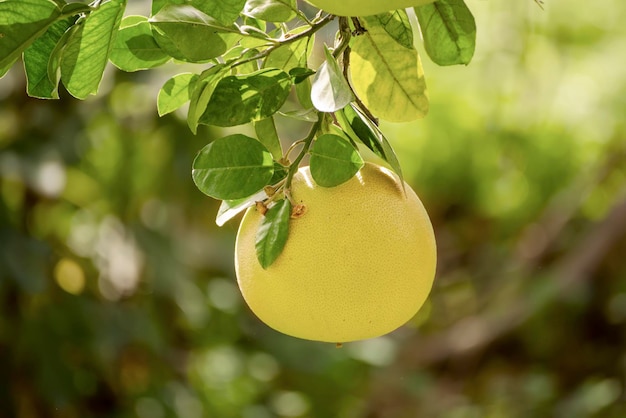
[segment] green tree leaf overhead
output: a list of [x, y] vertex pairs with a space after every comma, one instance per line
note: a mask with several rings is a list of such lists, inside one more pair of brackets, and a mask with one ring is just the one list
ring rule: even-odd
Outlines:
[[274, 173], [274, 166], [271, 154], [260, 142], [253, 138], [240, 134], [233, 134], [216, 140], [202, 149], [193, 162], [192, 176], [195, 183], [202, 192], [213, 198], [227, 200], [239, 199], [247, 197], [257, 192], [268, 184]]
[[74, 18], [69, 18], [57, 21], [49, 27], [47, 31], [25, 50], [23, 56], [25, 70], [27, 78], [27, 92], [29, 96], [44, 99], [58, 99], [58, 84], [60, 80], [59, 67], [59, 61], [53, 59], [53, 54], [59, 43], [68, 29], [72, 26], [76, 19]]
[[399, 43], [385, 28], [380, 17], [360, 19], [367, 31], [353, 38], [350, 55], [352, 84], [358, 96], [368, 109], [382, 119], [393, 122], [408, 122], [425, 116], [428, 111], [428, 102], [425, 79], [420, 59], [416, 50]]
[[126, 0], [110, 0], [100, 4], [78, 27], [71, 35], [62, 53], [61, 64], [61, 78], [68, 91], [77, 98], [83, 99], [92, 94], [97, 93], [116, 35], [122, 19], [126, 4]]
[[147, 18], [140, 16], [129, 16], [122, 19], [121, 28], [116, 37], [109, 59], [116, 67], [124, 71], [130, 72], [149, 69], [162, 65], [172, 58], [161, 49], [153, 36], [150, 23]]
[[61, 14], [61, 9], [53, 0], [5, 0], [0, 3], [0, 69], [7, 69], [14, 63], [25, 49], [40, 36], [45, 33], [47, 29]]
[[230, 26], [226, 26], [192, 6], [185, 4], [183, 5], [167, 5], [160, 9], [158, 13], [150, 18], [154, 37], [159, 46], [168, 54], [177, 59], [192, 62], [205, 62], [226, 52], [238, 39], [238, 30]]
[[297, 8], [295, 0], [247, 0], [244, 12], [247, 15], [262, 20], [270, 22], [287, 22], [295, 17]]
[[170, 113], [181, 107], [184, 104], [189, 101], [199, 76], [197, 74], [187, 73], [180, 73], [167, 81], [160, 90], [157, 99], [157, 108], [160, 116]]
[[247, 75], [227, 76], [220, 80], [215, 89], [206, 108], [199, 121], [204, 124], [219, 126], [234, 126], [266, 118], [276, 113], [287, 99], [292, 83], [291, 77], [283, 71], [278, 69], [263, 69]]
[[429, 56], [436, 64], [441, 65], [469, 64], [474, 54], [476, 34], [476, 25], [473, 15], [463, 0], [439, 0], [435, 2], [414, 8], [419, 22], [425, 49]]

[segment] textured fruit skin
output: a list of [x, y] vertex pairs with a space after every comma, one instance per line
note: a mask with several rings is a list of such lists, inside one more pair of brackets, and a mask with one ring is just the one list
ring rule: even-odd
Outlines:
[[436, 265], [436, 245], [431, 223], [421, 201], [407, 184], [405, 194], [396, 175], [386, 168], [368, 163], [351, 180], [336, 187], [326, 188], [315, 185], [306, 166], [293, 177], [292, 188], [293, 201], [306, 205], [306, 213], [298, 219], [291, 219], [289, 236], [284, 250], [274, 263], [265, 270], [260, 266], [255, 254], [255, 235], [262, 216], [255, 208], [248, 209], [241, 223], [236, 241], [235, 264], [238, 284], [244, 298], [251, 309], [263, 322], [282, 333], [305, 339], [329, 342], [345, 342], [376, 337], [391, 332], [408, 321], [424, 303], [432, 286]]
[[436, 0], [306, 0], [311, 4], [329, 13], [340, 16], [366, 16], [404, 8], [413, 7], [431, 3]]

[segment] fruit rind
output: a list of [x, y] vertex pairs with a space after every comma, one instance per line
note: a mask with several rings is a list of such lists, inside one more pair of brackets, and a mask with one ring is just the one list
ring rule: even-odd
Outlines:
[[405, 183], [406, 195], [397, 176], [387, 169], [367, 163], [355, 177], [344, 184], [331, 188], [323, 188], [314, 183], [307, 168], [302, 168], [294, 177], [292, 185], [294, 204], [305, 204], [308, 210], [301, 218], [290, 220], [290, 231], [286, 246], [275, 262], [265, 270], [259, 265], [254, 252], [255, 234], [262, 217], [253, 207], [244, 215], [237, 238], [235, 260], [238, 284], [249, 307], [266, 324], [283, 333], [305, 339], [332, 342], [345, 342], [376, 337], [392, 331], [409, 321], [426, 300], [432, 286], [436, 264], [435, 238], [428, 216], [416, 193]]

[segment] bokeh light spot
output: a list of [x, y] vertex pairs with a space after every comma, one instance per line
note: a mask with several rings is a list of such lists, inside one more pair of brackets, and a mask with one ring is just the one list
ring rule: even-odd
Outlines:
[[85, 276], [83, 270], [79, 264], [72, 260], [67, 258], [62, 258], [56, 265], [54, 271], [54, 276], [55, 280], [60, 287], [67, 292], [74, 295], [77, 295], [83, 292], [85, 285]]

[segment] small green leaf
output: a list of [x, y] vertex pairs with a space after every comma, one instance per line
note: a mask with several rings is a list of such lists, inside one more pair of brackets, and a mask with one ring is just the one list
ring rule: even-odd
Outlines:
[[353, 38], [350, 57], [350, 62], [352, 85], [356, 93], [367, 108], [374, 114], [382, 119], [393, 122], [407, 122], [423, 117], [428, 111], [428, 99], [422, 66], [417, 52], [414, 47], [408, 48], [392, 37], [382, 25], [379, 19], [363, 19], [367, 32]]
[[[62, 10], [62, 15], [67, 16], [76, 15], [82, 13], [89, 13], [93, 10], [89, 5], [85, 4], [77, 3], [69, 3], [63, 5]], [[60, 5], [63, 3], [59, 1]]]
[[299, 109], [288, 111], [280, 111], [276, 113], [280, 115], [291, 119], [308, 122], [316, 122], [318, 119], [318, 115], [316, 111], [312, 108], [306, 109]]
[[50, 25], [60, 16], [61, 11], [58, 5], [52, 0], [5, 0], [0, 3], [0, 69], [7, 70], [16, 61], [24, 50], [41, 35], [45, 32]]
[[332, 134], [323, 134], [317, 138], [310, 152], [310, 166], [311, 174], [316, 183], [323, 187], [334, 187], [352, 178], [364, 163], [358, 152], [350, 142], [339, 136]]
[[222, 65], [216, 65], [201, 73], [196, 83], [191, 96], [187, 119], [188, 125], [193, 133], [196, 133], [200, 118], [205, 111], [216, 87], [221, 79], [228, 73], [228, 69]]
[[435, 2], [415, 8], [416, 13], [423, 37], [425, 49], [432, 61], [439, 65], [447, 65], [468, 64], [471, 60], [475, 51], [476, 28], [474, 17], [463, 0], [439, 0]]
[[372, 25], [376, 25], [384, 29], [390, 37], [394, 39], [399, 44], [409, 49], [413, 49], [413, 33], [407, 13], [404, 9], [400, 9], [391, 12], [370, 16], [360, 18]]
[[258, 19], [270, 22], [287, 22], [295, 17], [297, 8], [294, 0], [248, 0], [244, 9], [244, 14]]
[[[311, 98], [312, 83], [310, 77], [308, 77], [302, 81], [295, 84], [296, 95], [299, 103], [306, 110], [310, 110], [314, 108]], [[294, 84], [297, 80], [296, 78]]]
[[126, 0], [110, 0], [100, 4], [100, 6], [91, 12], [85, 20], [71, 36], [63, 51], [61, 62], [61, 78], [68, 91], [76, 98], [83, 99], [89, 95], [97, 93], [103, 73], [119, 27], [126, 4]]
[[274, 159], [279, 161], [282, 157], [283, 153], [279, 137], [276, 128], [274, 119], [271, 115], [270, 117], [254, 122], [254, 127], [258, 140], [271, 152]]
[[348, 83], [343, 74], [341, 69], [329, 49], [325, 46], [324, 48], [326, 60], [319, 68], [312, 83], [311, 98], [313, 104], [317, 110], [324, 112], [334, 112], [344, 107], [353, 100], [352, 92]]
[[202, 149], [194, 160], [193, 165], [192, 177], [197, 187], [204, 193], [216, 199], [229, 200], [247, 197], [257, 192], [268, 184], [274, 173], [274, 164], [270, 152], [256, 139], [240, 134], [234, 134], [216, 140]]
[[[116, 37], [109, 59], [116, 67], [124, 71], [130, 72], [149, 69], [159, 66], [170, 60], [170, 56], [163, 52], [157, 43], [153, 36], [150, 23], [148, 22], [147, 18], [139, 16], [127, 16], [122, 21], [121, 28]], [[140, 22], [137, 18], [143, 18]], [[126, 22], [134, 22], [131, 24]]]
[[264, 190], [262, 190], [251, 196], [240, 199], [232, 200], [223, 200], [220, 205], [216, 219], [216, 224], [220, 227], [243, 211], [252, 206], [258, 201], [263, 201], [268, 198], [268, 197]]
[[200, 123], [218, 126], [235, 126], [266, 118], [277, 112], [287, 99], [292, 83], [291, 77], [283, 71], [278, 69], [263, 69], [251, 74], [228, 76], [221, 79], [215, 89], [205, 110], [200, 119]]
[[47, 31], [25, 50], [23, 56], [25, 70], [27, 78], [27, 92], [29, 96], [44, 99], [58, 99], [58, 84], [59, 80], [58, 71], [58, 60], [53, 71], [49, 72], [48, 69], [54, 51], [65, 33], [75, 22], [76, 18], [69, 18], [55, 22], [49, 27]]
[[[290, 43], [282, 45], [272, 51], [266, 59], [263, 65], [266, 68], [278, 68], [290, 72], [291, 69], [298, 67], [306, 68], [308, 57], [313, 48], [314, 40], [314, 34], [313, 36], [302, 38]], [[287, 33], [288, 36], [295, 36], [303, 32], [305, 27], [301, 27]]]
[[159, 117], [172, 112], [179, 108], [185, 103], [189, 101], [199, 76], [191, 73], [181, 73], [169, 79], [163, 86], [158, 93], [157, 106]]
[[294, 84], [298, 84], [309, 78], [311, 76], [315, 74], [315, 71], [312, 70], [308, 68], [296, 67], [289, 70], [290, 77], [291, 76], [292, 76], [294, 80]]
[[262, 220], [256, 235], [255, 248], [256, 248], [257, 258], [263, 269], [267, 269], [278, 257], [281, 253], [287, 241], [289, 229], [289, 224], [291, 213], [291, 202], [287, 199], [283, 199], [276, 202], [265, 214]]
[[243, 11], [246, 0], [193, 0], [191, 4], [199, 10], [218, 21], [223, 25], [228, 26], [234, 23], [237, 19], [242, 11]]
[[229, 47], [237, 41], [238, 35], [233, 36], [232, 32], [238, 32], [236, 28], [223, 25], [218, 21], [190, 5], [166, 5], [154, 16], [150, 20], [153, 30], [153, 35], [160, 48], [174, 58], [191, 62], [205, 62], [226, 52]]
[[363, 144], [374, 153], [388, 163], [401, 180], [403, 180], [403, 176], [400, 164], [396, 155], [393, 149], [381, 130], [358, 109], [353, 103], [343, 109], [335, 113], [335, 115], [342, 129], [355, 141]]

